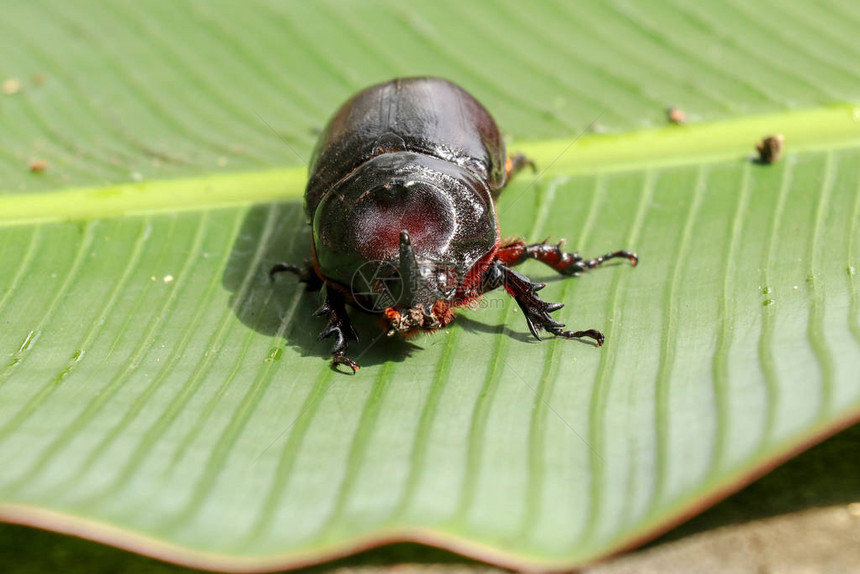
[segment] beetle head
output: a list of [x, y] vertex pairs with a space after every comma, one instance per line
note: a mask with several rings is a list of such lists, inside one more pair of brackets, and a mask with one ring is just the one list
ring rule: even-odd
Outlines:
[[397, 270], [402, 288], [398, 299], [395, 304], [385, 309], [384, 313], [387, 320], [389, 329], [388, 334], [407, 332], [417, 329], [435, 329], [442, 326], [449, 303], [455, 296], [460, 281], [456, 271], [447, 266], [422, 258], [417, 257], [408, 231], [403, 229], [399, 236], [399, 265]]

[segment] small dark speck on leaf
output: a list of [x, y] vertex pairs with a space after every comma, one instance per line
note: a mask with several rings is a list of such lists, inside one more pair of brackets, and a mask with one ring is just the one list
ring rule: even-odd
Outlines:
[[687, 123], [687, 116], [685, 112], [681, 109], [676, 107], [671, 107], [667, 109], [667, 117], [669, 121], [673, 124], [677, 125], [681, 125]]
[[48, 168], [48, 162], [44, 160], [32, 160], [29, 164], [29, 170], [34, 173], [40, 173], [44, 171]]
[[755, 146], [759, 154], [758, 163], [763, 164], [771, 164], [779, 160], [782, 154], [784, 146], [784, 136], [780, 134], [775, 134], [764, 138]]

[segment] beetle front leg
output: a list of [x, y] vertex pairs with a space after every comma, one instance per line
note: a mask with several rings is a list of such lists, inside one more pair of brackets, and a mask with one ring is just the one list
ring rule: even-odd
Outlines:
[[505, 166], [506, 170], [506, 180], [507, 182], [526, 167], [530, 167], [533, 173], [537, 171], [536, 163], [523, 154], [518, 152], [507, 158]]
[[635, 253], [623, 250], [613, 252], [591, 259], [583, 259], [578, 252], [564, 252], [564, 240], [556, 244], [540, 243], [527, 245], [522, 241], [517, 241], [501, 246], [497, 253], [497, 259], [510, 266], [515, 266], [529, 259], [534, 259], [547, 265], [561, 274], [568, 276], [575, 276], [598, 267], [607, 261], [619, 258], [627, 259], [634, 267], [638, 262], [638, 257]]
[[284, 272], [290, 272], [295, 274], [299, 277], [299, 281], [305, 283], [307, 291], [318, 291], [322, 288], [323, 283], [310, 263], [306, 261], [303, 267], [292, 264], [284, 263], [279, 263], [273, 266], [269, 271], [269, 277], [270, 281], [274, 281], [275, 275]]
[[552, 318], [549, 314], [563, 307], [564, 303], [550, 303], [543, 300], [537, 295], [538, 291], [544, 288], [545, 284], [531, 282], [528, 277], [506, 266], [500, 261], [494, 261], [484, 274], [484, 280], [482, 284], [482, 292], [486, 292], [501, 286], [515, 299], [525, 316], [529, 328], [534, 337], [540, 340], [540, 330], [543, 329], [557, 336], [565, 338], [579, 338], [588, 337], [594, 340], [597, 346], [601, 346], [605, 340], [602, 333], [593, 329], [581, 331], [564, 330], [565, 324]]
[[359, 369], [359, 365], [345, 355], [349, 342], [358, 342], [359, 338], [357, 333], [354, 329], [346, 310], [344, 297], [341, 293], [326, 286], [325, 293], [325, 301], [319, 309], [314, 312], [314, 316], [328, 316], [328, 324], [319, 335], [320, 340], [331, 337], [335, 337], [335, 343], [331, 351], [333, 368], [340, 364], [350, 367], [354, 373]]

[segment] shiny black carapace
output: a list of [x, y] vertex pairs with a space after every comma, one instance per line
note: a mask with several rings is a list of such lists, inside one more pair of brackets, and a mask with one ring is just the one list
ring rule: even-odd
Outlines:
[[443, 329], [454, 319], [454, 308], [471, 303], [489, 291], [503, 286], [523, 310], [530, 332], [539, 339], [540, 329], [565, 338], [589, 337], [601, 346], [604, 337], [598, 330], [570, 331], [549, 315], [563, 304], [545, 302], [536, 294], [543, 286], [510, 268], [529, 259], [538, 259], [563, 275], [576, 276], [610, 259], [624, 258], [636, 265], [637, 255], [623, 250], [588, 260], [562, 250], [562, 244], [527, 244], [521, 239], [501, 240], [494, 202], [512, 176], [531, 162], [518, 153], [508, 159], [501, 133], [488, 111], [462, 88], [444, 79], [426, 77], [398, 79], [364, 89], [343, 105], [326, 126], [313, 155], [305, 197], [305, 211], [313, 232], [311, 260], [303, 267], [283, 263], [273, 267], [270, 276], [282, 271], [295, 272], [310, 290], [324, 289], [325, 302], [316, 313], [329, 321], [319, 338], [335, 337], [331, 363], [348, 365], [355, 373], [359, 364], [346, 356], [348, 343], [359, 340], [345, 308], [346, 302], [381, 315], [388, 335]]

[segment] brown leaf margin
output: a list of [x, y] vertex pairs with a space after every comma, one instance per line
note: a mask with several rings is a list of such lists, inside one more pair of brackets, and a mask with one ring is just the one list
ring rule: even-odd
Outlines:
[[607, 547], [606, 551], [574, 560], [542, 560], [524, 556], [456, 535], [425, 527], [409, 527], [381, 529], [336, 543], [288, 553], [255, 557], [247, 557], [196, 550], [97, 520], [82, 517], [59, 511], [22, 504], [0, 502], [0, 522], [32, 527], [89, 540], [185, 567], [228, 573], [259, 573], [296, 569], [318, 565], [369, 550], [399, 543], [415, 543], [445, 550], [476, 560], [505, 568], [524, 572], [545, 574], [566, 572], [622, 554], [642, 545], [672, 529], [763, 476], [800, 453], [860, 421], [860, 403], [840, 414], [818, 424], [798, 439], [788, 440], [775, 448], [771, 456], [760, 465], [735, 472], [700, 495], [684, 501], [669, 510], [658, 520], [633, 531]]

